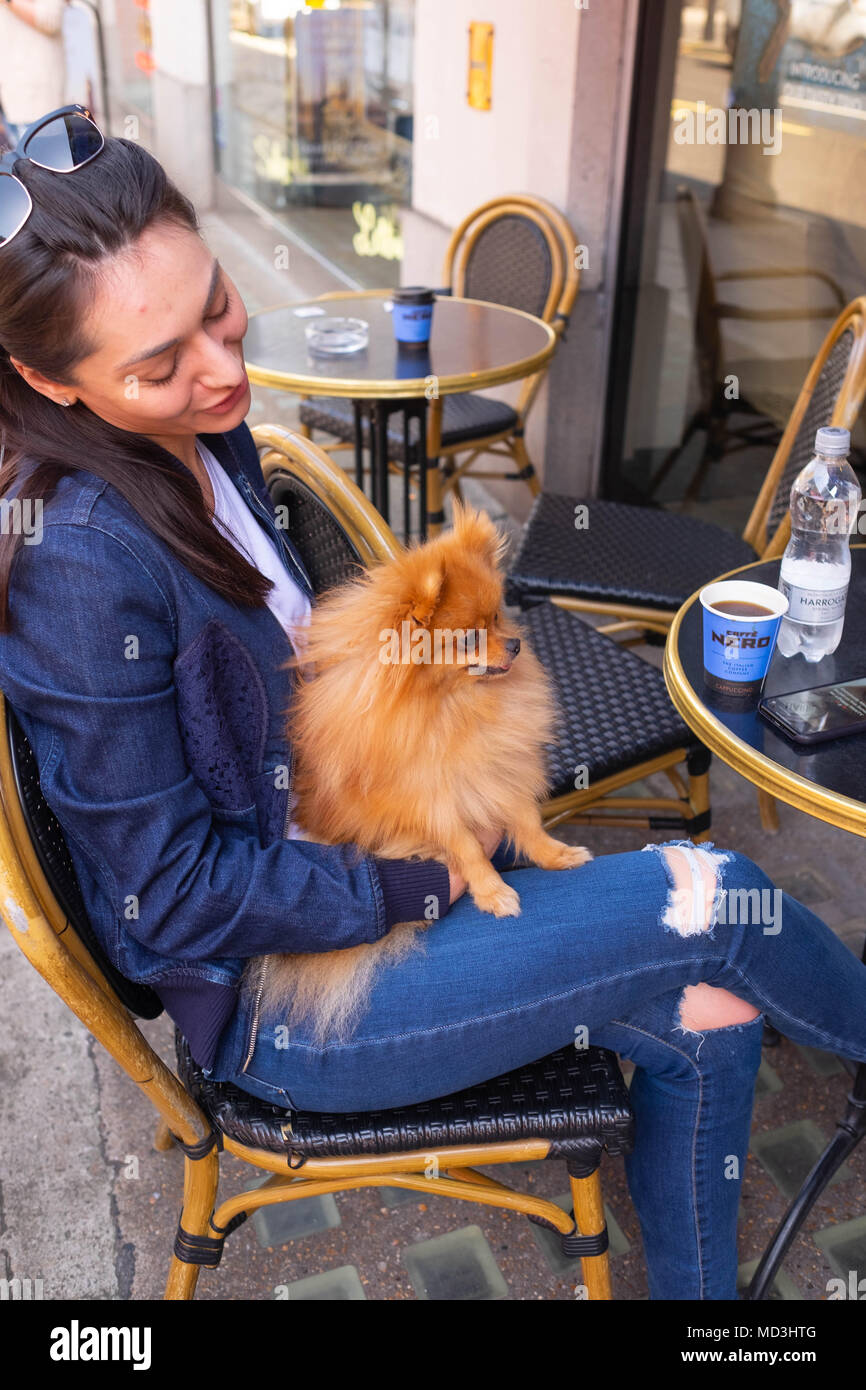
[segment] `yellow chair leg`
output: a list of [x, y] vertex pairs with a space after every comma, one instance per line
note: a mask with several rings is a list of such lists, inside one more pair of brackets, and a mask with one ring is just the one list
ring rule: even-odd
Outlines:
[[159, 1122], [154, 1139], [154, 1146], [157, 1151], [164, 1152], [170, 1151], [174, 1146], [174, 1139], [165, 1120]]
[[520, 470], [527, 468], [530, 470], [529, 475], [524, 479], [533, 497], [537, 496], [541, 490], [541, 486], [526, 449], [524, 440], [521, 435], [514, 435], [510, 442], [513, 453]]
[[762, 789], [758, 789], [758, 803], [762, 827], [766, 832], [774, 834], [778, 832], [779, 828], [778, 806], [775, 798]]
[[431, 539], [439, 535], [443, 529], [444, 521], [437, 519], [444, 509], [444, 498], [443, 479], [440, 461], [442, 418], [442, 400], [435, 396], [428, 407], [427, 430], [427, 455], [428, 461], [426, 481], [421, 485], [426, 487], [427, 515], [432, 519], [428, 522], [427, 535]]
[[443, 497], [446, 490], [451, 490], [456, 498], [462, 503], [464, 498], [459, 478], [457, 474], [456, 465], [453, 456], [446, 456], [443, 462], [443, 469], [444, 473], [443, 484]]
[[[208, 1228], [215, 1204], [219, 1174], [219, 1162], [217, 1153], [213, 1148], [205, 1157], [194, 1160], [187, 1157], [185, 1163], [184, 1197], [181, 1224], [189, 1235], [205, 1236], [215, 1234]], [[194, 1298], [200, 1266], [180, 1260], [177, 1255], [173, 1255], [171, 1262], [164, 1296], [165, 1300], [190, 1300]]]
[[[598, 1168], [591, 1176], [581, 1178], [569, 1177], [576, 1223], [581, 1236], [600, 1233], [604, 1228], [605, 1222], [600, 1172]], [[581, 1257], [582, 1273], [589, 1300], [612, 1300], [609, 1261], [609, 1254], [606, 1250], [602, 1255]]]

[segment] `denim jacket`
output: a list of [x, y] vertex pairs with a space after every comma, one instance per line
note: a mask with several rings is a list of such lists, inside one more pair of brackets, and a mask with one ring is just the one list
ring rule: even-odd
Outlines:
[[[432, 894], [441, 916], [448, 910], [449, 872], [439, 862], [383, 859], [349, 847], [284, 839], [290, 804], [292, 753], [284, 728], [294, 674], [282, 668], [292, 649], [283, 628], [268, 608], [236, 605], [189, 572], [112, 486], [86, 471], [65, 476], [43, 508], [41, 540], [19, 547], [10, 584], [11, 633], [0, 635], [0, 683], [35, 751], [43, 793], [64, 831], [94, 930], [111, 960], [127, 978], [152, 985], [189, 1041], [197, 1062], [208, 1068], [237, 998], [239, 980], [248, 957], [274, 951], [321, 951], [379, 940], [396, 921], [421, 918]], [[294, 547], [278, 526], [250, 431], [244, 423], [226, 434], [202, 435], [276, 545], [289, 572], [314, 603], [311, 582]]]

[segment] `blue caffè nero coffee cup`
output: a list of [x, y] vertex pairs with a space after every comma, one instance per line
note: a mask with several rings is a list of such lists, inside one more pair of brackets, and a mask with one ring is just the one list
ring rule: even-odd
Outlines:
[[702, 608], [704, 678], [708, 686], [721, 694], [737, 697], [751, 697], [758, 693], [767, 671], [782, 619], [788, 608], [787, 597], [770, 586], [747, 581], [728, 580], [704, 586], [699, 595]]
[[434, 295], [431, 289], [418, 286], [402, 287], [394, 291], [392, 315], [395, 338], [400, 344], [423, 347], [429, 343], [433, 315]]

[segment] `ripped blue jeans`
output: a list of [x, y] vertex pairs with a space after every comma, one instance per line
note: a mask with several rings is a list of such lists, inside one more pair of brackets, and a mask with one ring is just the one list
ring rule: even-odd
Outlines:
[[[498, 919], [477, 909], [467, 893], [424, 933], [418, 950], [380, 975], [357, 1031], [346, 1044], [315, 1048], [302, 1027], [286, 1035], [278, 1019], [262, 1018], [253, 1040], [250, 1003], [242, 1001], [223, 1033], [211, 1076], [234, 1083], [279, 1106], [327, 1112], [392, 1107], [448, 1094], [528, 1063], [584, 1037], [635, 1062], [630, 1092], [636, 1119], [636, 1145], [625, 1161], [629, 1188], [641, 1226], [651, 1299], [719, 1300], [736, 1298], [738, 1202], [748, 1145], [764, 1018], [793, 1041], [866, 1061], [866, 967], [812, 911], [779, 890], [751, 860], [737, 853], [677, 840], [636, 852], [608, 855], [560, 873], [522, 864], [511, 868], [504, 843], [492, 860], [521, 897], [521, 916]], [[751, 1021], [699, 1031], [687, 1027], [679, 1014], [685, 986], [702, 983], [726, 989], [760, 1011]]]

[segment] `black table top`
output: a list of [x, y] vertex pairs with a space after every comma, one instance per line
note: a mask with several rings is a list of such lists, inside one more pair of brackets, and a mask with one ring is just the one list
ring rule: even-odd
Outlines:
[[[395, 341], [392, 316], [387, 307], [394, 292], [384, 291], [347, 293], [338, 297], [282, 306], [251, 315], [243, 349], [250, 378], [259, 384], [288, 390], [362, 398], [408, 398], [426, 395], [430, 378], [435, 376], [439, 395], [470, 391], [522, 378], [538, 370], [551, 356], [557, 338], [546, 322], [522, 311], [477, 300], [443, 297], [435, 299], [430, 343], [427, 349], [401, 346]], [[313, 306], [328, 315], [363, 318], [371, 326], [366, 348], [340, 356], [311, 353], [304, 330], [316, 321], [302, 312]]]
[[[815, 815], [866, 835], [866, 732], [812, 745], [799, 745], [779, 733], [757, 713], [758, 697], [736, 703], [718, 696], [705, 685], [703, 677], [701, 606], [695, 596], [681, 611], [669, 640], [665, 674], [673, 701], [690, 726], [717, 754], [758, 785]], [[866, 545], [851, 546], [852, 570], [843, 635], [836, 652], [817, 663], [809, 663], [800, 655], [786, 659], [775, 649], [763, 687], [762, 696], [785, 693], [866, 676]], [[737, 577], [777, 587], [780, 562], [779, 558], [738, 570]], [[832, 802], [840, 798], [837, 816]]]

